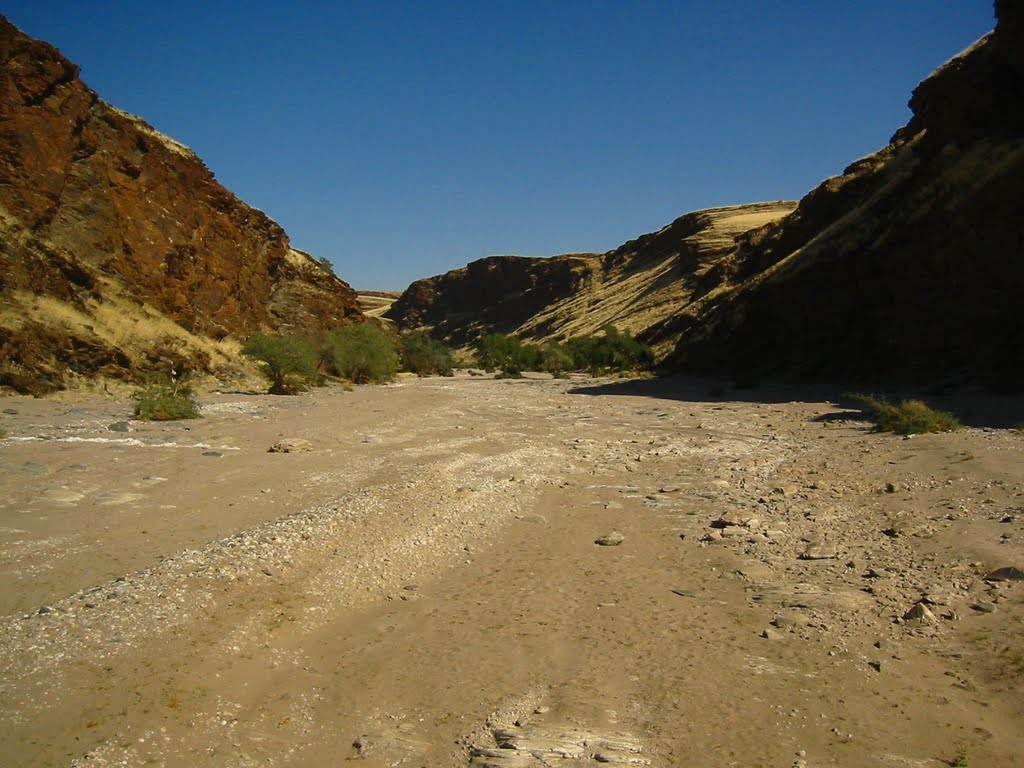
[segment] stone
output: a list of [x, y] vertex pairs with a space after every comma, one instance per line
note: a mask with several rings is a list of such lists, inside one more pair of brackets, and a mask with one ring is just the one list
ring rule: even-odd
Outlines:
[[594, 543], [598, 545], [608, 547], [621, 545], [625, 540], [624, 535], [618, 532], [613, 530], [597, 538]]
[[997, 610], [997, 606], [994, 603], [986, 601], [978, 601], [970, 605], [972, 609], [981, 613], [993, 613]]
[[783, 638], [783, 634], [774, 629], [765, 628], [761, 633], [760, 636], [765, 639], [774, 640], [779, 640]]
[[715, 528], [743, 527], [750, 528], [758, 525], [760, 521], [756, 514], [746, 510], [731, 510], [724, 513], [710, 525]]
[[311, 442], [307, 440], [299, 438], [284, 438], [274, 443], [267, 451], [271, 453], [289, 453], [306, 452], [314, 450]]
[[684, 597], [696, 598], [698, 594], [696, 590], [688, 589], [679, 589], [675, 588], [670, 590], [674, 594]]
[[1024, 581], [1024, 570], [1011, 566], [1004, 566], [996, 569], [990, 572], [982, 578], [986, 581], [996, 582], [1007, 581]]
[[204, 451], [201, 456], [208, 457], [222, 457], [224, 453], [218, 451], [209, 450], [211, 451]]
[[129, 421], [118, 421], [108, 425], [107, 428], [110, 431], [124, 433], [131, 432], [132, 428]]
[[799, 558], [803, 560], [819, 560], [834, 559], [838, 557], [837, 550], [833, 547], [823, 544], [813, 543], [808, 545], [806, 549], [800, 554]]
[[903, 621], [910, 623], [929, 624], [937, 623], [938, 620], [932, 611], [922, 602], [916, 602], [902, 617]]

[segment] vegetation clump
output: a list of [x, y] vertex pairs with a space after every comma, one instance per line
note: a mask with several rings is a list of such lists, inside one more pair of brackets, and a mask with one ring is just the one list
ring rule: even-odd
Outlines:
[[171, 377], [164, 376], [150, 378], [134, 395], [134, 406], [133, 411], [135, 418], [144, 420], [163, 421], [200, 418], [200, 408], [190, 384], [185, 380], [177, 380]]
[[396, 341], [389, 333], [374, 325], [365, 323], [342, 327], [329, 332], [326, 336], [324, 348], [324, 358], [330, 370], [335, 374], [355, 384], [380, 383], [392, 380], [398, 371], [399, 357]]
[[632, 335], [609, 324], [603, 327], [599, 334], [572, 338], [563, 343], [551, 342], [543, 346], [523, 342], [513, 336], [499, 333], [489, 334], [478, 340], [476, 346], [476, 358], [479, 366], [489, 371], [500, 370], [507, 376], [517, 376], [524, 370], [547, 371], [558, 377], [570, 371], [588, 371], [595, 375], [648, 369], [653, 365], [654, 357], [651, 347], [634, 339]]
[[438, 375], [451, 377], [454, 373], [454, 356], [452, 350], [441, 342], [422, 332], [416, 331], [403, 333], [399, 339], [401, 364], [403, 370], [422, 376]]
[[309, 341], [297, 336], [288, 335], [276, 336], [261, 333], [257, 333], [250, 337], [242, 349], [242, 354], [259, 362], [261, 371], [270, 381], [269, 394], [287, 395], [296, 394], [306, 390], [318, 381], [318, 356], [314, 347]]
[[876, 424], [876, 430], [904, 435], [955, 431], [962, 428], [962, 424], [950, 413], [936, 410], [931, 408], [921, 400], [911, 399], [895, 403], [890, 402], [884, 398], [861, 394], [851, 394], [849, 397], [873, 414]]

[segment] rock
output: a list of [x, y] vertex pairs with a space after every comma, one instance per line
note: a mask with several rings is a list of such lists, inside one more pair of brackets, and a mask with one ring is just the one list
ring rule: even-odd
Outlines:
[[790, 629], [807, 626], [811, 623], [809, 618], [803, 614], [797, 613], [792, 613], [788, 614], [780, 614], [773, 617], [771, 621], [771, 625], [779, 629]]
[[223, 453], [219, 451], [210, 450], [202, 452], [202, 456], [207, 457], [222, 457]]
[[876, 671], [880, 672], [882, 668], [882, 660], [869, 660], [868, 665]]
[[774, 629], [765, 628], [760, 635], [763, 638], [771, 640], [780, 640], [783, 638], [783, 634]]
[[39, 608], [37, 612], [40, 615], [46, 615], [54, 612], [54, 610], [51, 606], [44, 605]]
[[601, 546], [619, 546], [624, 542], [625, 538], [623, 534], [613, 530], [597, 538], [594, 543]]
[[698, 596], [698, 592], [696, 590], [688, 589], [671, 589], [671, 592], [679, 596], [686, 597], [695, 598]]
[[902, 617], [903, 621], [910, 623], [929, 624], [937, 623], [938, 620], [932, 611], [922, 602], [916, 602]]
[[731, 527], [745, 527], [749, 528], [757, 526], [760, 521], [756, 514], [746, 510], [731, 510], [722, 514], [719, 518], [712, 522], [711, 526], [715, 528], [723, 529]]
[[298, 438], [284, 438], [274, 443], [267, 451], [271, 453], [287, 453], [306, 452], [314, 450], [311, 442], [307, 440]]
[[108, 431], [124, 433], [131, 432], [132, 428], [129, 421], [118, 421], [108, 425], [107, 427]]
[[16, 409], [10, 408], [5, 408], [3, 411], [4, 414], [11, 415], [17, 415], [18, 411]]
[[972, 603], [970, 607], [974, 610], [983, 613], [994, 613], [997, 609], [997, 607], [994, 603], [986, 601], [979, 601]]
[[803, 560], [819, 560], [834, 559], [838, 557], [837, 549], [825, 544], [811, 543], [798, 557]]
[[994, 582], [1009, 581], [1024, 581], [1024, 570], [1011, 566], [1004, 566], [996, 569], [990, 572], [982, 578], [986, 581]]

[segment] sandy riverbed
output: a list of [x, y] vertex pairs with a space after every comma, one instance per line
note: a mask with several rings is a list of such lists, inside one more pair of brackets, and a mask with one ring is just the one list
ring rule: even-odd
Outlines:
[[[1024, 756], [1024, 583], [983, 579], [999, 566], [1024, 567], [1024, 434], [986, 427], [909, 439], [879, 434], [818, 393], [750, 391], [713, 396], [707, 383], [466, 379], [403, 380], [387, 387], [328, 388], [290, 399], [237, 393], [205, 396], [203, 420], [162, 424], [127, 423], [128, 403], [110, 398], [3, 399], [0, 448], [0, 765], [335, 766], [511, 766], [629, 764], [660, 766], [944, 766], [962, 751], [972, 766], [1017, 766]], [[281, 437], [309, 440], [310, 452], [267, 453]], [[930, 617], [896, 621], [922, 598]], [[625, 538], [620, 546], [598, 546], [594, 540], [614, 529]]]

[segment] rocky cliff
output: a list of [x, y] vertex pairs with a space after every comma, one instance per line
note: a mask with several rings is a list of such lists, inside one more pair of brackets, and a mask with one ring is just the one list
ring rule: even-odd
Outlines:
[[740, 237], [790, 212], [796, 203], [776, 202], [704, 210], [684, 215], [658, 232], [645, 235], [605, 254], [576, 254], [542, 258], [503, 256], [485, 258], [443, 275], [414, 282], [386, 314], [403, 329], [422, 328], [455, 346], [467, 346], [481, 335], [492, 332], [512, 333], [538, 342], [591, 334], [610, 322], [652, 344], [657, 351], [668, 352], [677, 337], [671, 318], [714, 282], [721, 261], [736, 250]]
[[1024, 384], [1024, 216], [1024, 38], [1021, 3], [998, 2], [996, 31], [947, 63], [917, 87], [909, 103], [914, 116], [883, 150], [849, 166], [841, 176], [829, 179], [804, 198], [792, 215], [746, 239], [709, 295], [688, 307], [678, 321], [681, 339], [670, 362], [684, 369], [730, 373], [744, 379], [779, 373], [850, 379], [899, 379], [917, 383], [973, 380], [1016, 390]]
[[67, 373], [103, 373], [128, 377], [148, 368], [172, 365], [210, 368], [226, 358], [224, 340], [261, 328], [312, 332], [362, 317], [353, 290], [314, 259], [291, 248], [283, 228], [224, 188], [191, 150], [98, 98], [78, 77], [78, 68], [47, 43], [31, 39], [0, 16], [0, 330], [0, 383], [26, 392], [59, 388]]

